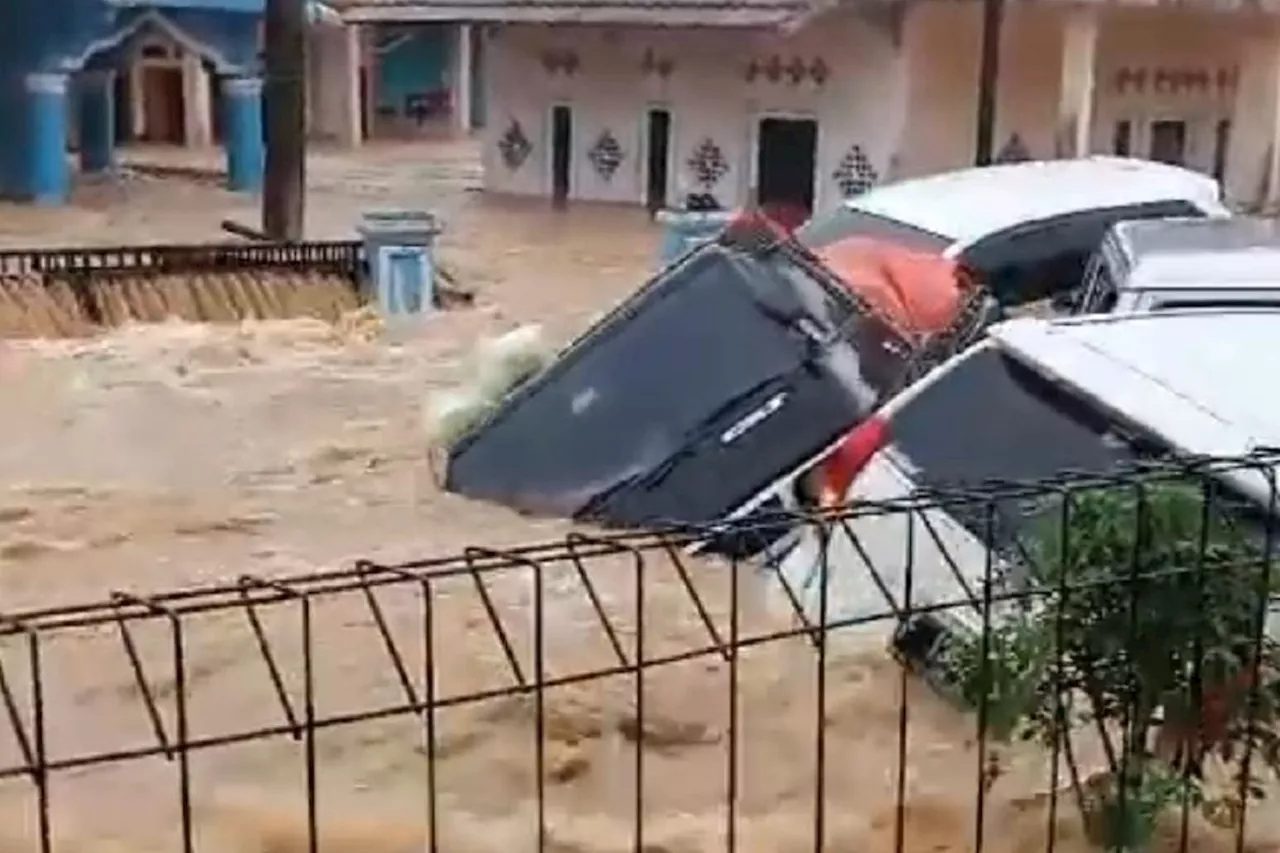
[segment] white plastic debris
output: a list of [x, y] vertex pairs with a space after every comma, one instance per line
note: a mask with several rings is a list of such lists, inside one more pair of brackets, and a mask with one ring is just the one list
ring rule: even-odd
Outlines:
[[449, 449], [464, 435], [488, 415], [493, 406], [492, 402], [483, 396], [474, 388], [441, 390], [428, 396], [423, 415], [427, 436], [432, 445]]
[[433, 447], [449, 450], [468, 432], [489, 416], [504, 396], [542, 370], [553, 360], [553, 353], [545, 342], [541, 326], [526, 324], [500, 336], [485, 339], [478, 344], [468, 359], [469, 375], [458, 387], [431, 393], [424, 403], [423, 420], [428, 439]]
[[509, 392], [541, 371], [552, 361], [553, 355], [544, 338], [542, 327], [536, 324], [522, 326], [500, 336], [482, 341], [477, 348], [474, 355], [475, 370], [474, 375], [475, 386], [486, 399], [495, 403]]

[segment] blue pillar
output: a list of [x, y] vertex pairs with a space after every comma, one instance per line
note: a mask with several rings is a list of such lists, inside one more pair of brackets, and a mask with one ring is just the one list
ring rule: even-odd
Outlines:
[[256, 77], [224, 77], [222, 81], [224, 116], [224, 141], [227, 159], [228, 186], [232, 191], [257, 192], [262, 188], [264, 153], [262, 110], [262, 81]]
[[38, 205], [59, 205], [67, 202], [70, 190], [70, 172], [67, 160], [68, 124], [67, 76], [60, 73], [30, 73], [25, 79], [29, 119], [27, 145], [26, 180], [27, 195]]
[[114, 167], [115, 133], [114, 72], [106, 70], [84, 72], [78, 81], [78, 93], [80, 164], [82, 173], [95, 173], [111, 171]]

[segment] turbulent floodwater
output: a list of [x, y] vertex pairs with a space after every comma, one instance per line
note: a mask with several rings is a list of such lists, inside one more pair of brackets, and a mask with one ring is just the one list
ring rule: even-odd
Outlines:
[[[655, 235], [637, 215], [613, 210], [552, 214], [541, 208], [476, 204], [460, 208], [445, 248], [458, 277], [478, 288], [481, 306], [384, 331], [358, 317], [335, 328], [313, 321], [263, 322], [230, 327], [166, 324], [121, 329], [96, 340], [23, 342], [0, 351], [0, 594], [5, 610], [103, 598], [112, 590], [157, 591], [251, 574], [264, 577], [315, 571], [366, 557], [391, 561], [550, 538], [565, 528], [445, 495], [434, 485], [419, 414], [424, 394], [452, 381], [478, 336], [536, 320], [562, 341], [640, 282], [653, 257]], [[762, 853], [813, 849], [818, 717], [825, 730], [825, 831], [831, 850], [892, 850], [899, 730], [907, 726], [905, 849], [923, 852], [972, 849], [978, 762], [971, 720], [903, 681], [876, 644], [840, 642], [826, 663], [824, 711], [818, 713], [816, 651], [799, 639], [745, 651], [734, 667], [714, 653], [648, 673], [641, 714], [630, 675], [555, 689], [546, 697], [546, 842], [563, 853], [634, 850], [634, 755], [644, 756], [644, 850], [691, 853], [724, 849], [728, 754], [738, 755], [738, 845]], [[519, 696], [441, 712], [435, 751], [441, 849], [494, 853], [535, 849], [534, 703]], [[323, 851], [397, 853], [423, 848], [427, 768], [421, 721], [403, 717], [324, 731], [317, 740]], [[302, 744], [283, 738], [193, 756], [194, 819], [203, 851], [273, 853], [306, 849]], [[49, 643], [44, 662], [52, 757], [152, 742], [146, 709], [115, 635], [87, 632]], [[175, 764], [154, 758], [114, 768], [60, 774], [52, 787], [60, 851], [175, 851], [179, 819]], [[191, 735], [200, 738], [286, 720], [244, 617], [233, 614], [194, 622], [186, 634]], [[333, 596], [315, 608], [317, 715], [326, 716], [397, 704], [404, 696], [362, 595]], [[463, 582], [437, 588], [436, 629], [440, 696], [512, 684], [515, 680], [473, 587]], [[545, 576], [548, 673], [562, 676], [618, 663], [572, 567], [560, 565]], [[1027, 751], [1013, 755], [988, 808], [987, 850], [1030, 851], [1044, 849], [1049, 782], [1043, 755]], [[680, 653], [715, 642], [668, 557], [650, 562], [644, 605], [647, 657]], [[637, 606], [631, 563], [622, 558], [597, 561], [590, 573], [626, 654], [634, 653]], [[36, 815], [28, 781], [0, 782], [0, 852], [34, 851]], [[493, 583], [493, 596], [525, 670], [531, 665], [529, 577], [511, 573]], [[383, 592], [386, 619], [411, 673], [420, 671], [423, 652], [416, 589]], [[157, 626], [136, 638], [170, 733], [173, 711], [168, 636]], [[731, 632], [729, 574], [720, 566], [690, 565], [692, 581], [721, 639]], [[301, 688], [296, 613], [263, 617], [295, 708]], [[765, 604], [763, 580], [743, 577], [738, 631], [760, 633], [789, 624]], [[1080, 831], [1064, 808], [1058, 850], [1083, 849]], [[1227, 841], [1194, 824], [1195, 849], [1228, 850]], [[0, 722], [0, 766], [17, 762], [17, 744]], [[26, 675], [18, 645], [2, 649], [13, 679]], [[728, 726], [731, 679], [738, 684], [738, 725]], [[899, 713], [904, 688], [912, 702], [906, 720]]]

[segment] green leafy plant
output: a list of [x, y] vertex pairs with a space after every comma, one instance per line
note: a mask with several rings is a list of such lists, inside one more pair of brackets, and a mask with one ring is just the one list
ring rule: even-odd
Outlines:
[[[1064, 752], [1085, 822], [1094, 841], [1109, 850], [1141, 850], [1148, 844], [1157, 816], [1170, 804], [1204, 804], [1202, 759], [1213, 751], [1242, 774], [1263, 768], [1280, 769], [1280, 751], [1275, 731], [1280, 700], [1280, 675], [1268, 652], [1259, 653], [1260, 599], [1269, 599], [1272, 588], [1259, 538], [1227, 520], [1220, 491], [1184, 481], [1083, 492], [1070, 497], [1059, 512], [1037, 513], [1021, 563], [1040, 598], [999, 619], [985, 637], [954, 637], [943, 663], [963, 700], [980, 710], [991, 740], [1032, 739]], [[1081, 780], [1071, 740], [1083, 724], [1102, 742], [1108, 769], [1087, 782]], [[1242, 789], [1255, 799], [1263, 794], [1255, 778], [1240, 779]]]

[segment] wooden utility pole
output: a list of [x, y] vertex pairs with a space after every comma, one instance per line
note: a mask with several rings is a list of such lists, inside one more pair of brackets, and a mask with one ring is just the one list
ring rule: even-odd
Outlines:
[[262, 199], [262, 229], [269, 239], [280, 241], [300, 241], [304, 232], [306, 146], [307, 0], [266, 0], [264, 14], [265, 65], [263, 94], [264, 102], [265, 169]]
[[976, 125], [975, 164], [979, 166], [990, 165], [994, 159], [994, 135], [997, 109], [998, 87], [1000, 72], [1000, 56], [1005, 0], [983, 0], [980, 69], [979, 75]]

